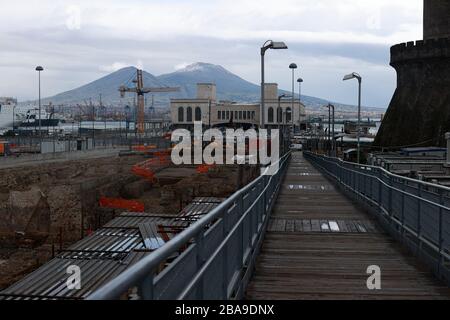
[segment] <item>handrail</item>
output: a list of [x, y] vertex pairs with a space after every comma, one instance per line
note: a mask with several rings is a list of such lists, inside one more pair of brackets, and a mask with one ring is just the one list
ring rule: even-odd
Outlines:
[[[205, 228], [213, 222], [223, 217], [227, 210], [251, 190], [261, 183], [266, 186], [265, 191], [275, 177], [262, 175], [251, 183], [239, 190], [206, 215], [179, 234], [160, 248], [142, 259], [99, 289], [88, 296], [86, 300], [110, 300], [117, 299], [129, 289], [146, 283], [148, 285], [153, 286], [154, 271], [165, 261], [185, 245], [192, 239], [203, 234]], [[278, 161], [279, 166], [278, 175], [283, 169], [291, 154], [290, 151]], [[255, 201], [255, 203], [262, 197], [260, 196]]]
[[[450, 192], [450, 187], [448, 187], [431, 183], [411, 178], [398, 175], [391, 172], [382, 167], [375, 166], [369, 165], [357, 164], [350, 162], [345, 161], [339, 158], [335, 158], [324, 155], [320, 155], [320, 157], [328, 159], [332, 161], [337, 161], [343, 164], [360, 167], [367, 168], [375, 169], [381, 171], [385, 174], [396, 178], [399, 179], [405, 180], [413, 183], [420, 184], [426, 186], [443, 190]], [[319, 156], [310, 152], [305, 152], [305, 154], [309, 154], [315, 156]]]
[[[385, 227], [395, 238], [404, 243], [427, 264], [431, 267], [438, 277], [445, 280], [450, 286], [450, 209], [448, 205], [450, 188], [392, 174], [383, 168], [346, 162], [341, 159], [319, 155], [309, 152], [303, 154], [317, 167], [343, 187], [344, 191], [348, 192], [370, 208]], [[407, 191], [405, 187], [412, 188], [417, 194]], [[418, 187], [408, 184], [408, 182], [414, 183]], [[403, 190], [395, 185], [403, 186]]]
[[[392, 186], [388, 184], [377, 176], [372, 175], [358, 171], [353, 169], [345, 168], [346, 170], [363, 176], [372, 178], [379, 181], [382, 184], [390, 189], [411, 197], [423, 202], [430, 204], [447, 211], [450, 215], [450, 208], [445, 206], [441, 204], [436, 203], [429, 200], [406, 191]], [[406, 179], [412, 180], [416, 182], [421, 182], [420, 180], [416, 180], [392, 174], [394, 177], [407, 180]], [[351, 163], [342, 161], [341, 159], [335, 158], [335, 161], [339, 160], [343, 163], [352, 164], [353, 166], [357, 166], [361, 167], [363, 165], [358, 165]], [[378, 169], [386, 171], [384, 168], [378, 167], [371, 167]], [[337, 179], [339, 178], [332, 173], [328, 173], [333, 176]], [[434, 187], [439, 187], [439, 185], [430, 184]], [[340, 168], [344, 168], [343, 166], [339, 164]], [[330, 159], [331, 162], [333, 158], [325, 157]], [[373, 201], [373, 200], [368, 198], [368, 200]]]

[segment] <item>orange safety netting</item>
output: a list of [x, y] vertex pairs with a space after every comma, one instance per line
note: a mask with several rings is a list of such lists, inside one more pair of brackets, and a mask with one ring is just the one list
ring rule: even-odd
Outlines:
[[138, 145], [136, 146], [132, 146], [132, 151], [143, 152], [150, 151], [158, 148], [157, 147], [156, 145]]
[[119, 198], [110, 198], [102, 197], [99, 202], [100, 207], [114, 209], [121, 209], [128, 210], [134, 212], [144, 212], [145, 210], [144, 204], [140, 202], [131, 200], [127, 200]]
[[201, 165], [197, 167], [197, 172], [203, 174], [204, 174], [208, 173], [210, 169], [214, 167], [214, 165], [209, 165], [203, 164], [205, 165]]
[[134, 174], [138, 176], [154, 182], [155, 178], [155, 171], [159, 170], [169, 166], [170, 162], [169, 158], [170, 150], [165, 151], [160, 151], [154, 153], [155, 158], [150, 159], [133, 166], [132, 171]]

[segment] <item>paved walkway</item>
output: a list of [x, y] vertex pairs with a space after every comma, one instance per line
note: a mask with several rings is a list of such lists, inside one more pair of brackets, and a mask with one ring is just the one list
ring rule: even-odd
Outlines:
[[[358, 207], [338, 191], [333, 186], [326, 178], [304, 159], [302, 153], [296, 153], [292, 157], [283, 186], [273, 212], [256, 270], [247, 292], [247, 299], [442, 299], [450, 299], [450, 289], [436, 280], [432, 274], [400, 245], [382, 231], [373, 217]], [[381, 290], [371, 291], [367, 288], [367, 268], [372, 265], [381, 267]]]

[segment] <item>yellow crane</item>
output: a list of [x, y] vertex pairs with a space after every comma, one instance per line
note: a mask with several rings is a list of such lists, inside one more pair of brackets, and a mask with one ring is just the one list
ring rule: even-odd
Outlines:
[[145, 123], [145, 94], [152, 93], [160, 93], [179, 92], [181, 88], [177, 87], [168, 87], [148, 88], [144, 87], [143, 78], [143, 71], [138, 69], [137, 72], [137, 77], [135, 81], [132, 81], [137, 85], [133, 88], [122, 86], [119, 89], [122, 98], [124, 98], [127, 92], [132, 93], [136, 93], [138, 98], [137, 113], [137, 129], [139, 134], [144, 134], [145, 130], [144, 121]]

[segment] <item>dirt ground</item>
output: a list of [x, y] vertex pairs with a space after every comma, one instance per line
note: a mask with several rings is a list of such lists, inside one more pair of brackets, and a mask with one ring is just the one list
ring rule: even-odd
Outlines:
[[209, 173], [199, 174], [195, 166], [179, 167], [169, 167], [158, 173], [156, 182], [151, 183], [135, 176], [131, 172], [132, 166], [146, 158], [140, 156], [127, 156], [47, 164], [0, 170], [0, 290], [9, 286], [51, 259], [59, 251], [81, 239], [88, 231], [97, 229], [124, 210], [99, 208], [98, 201], [101, 196], [122, 198], [136, 200], [144, 203], [146, 212], [164, 214], [176, 214], [196, 197], [228, 197], [238, 189], [240, 185], [248, 183], [256, 177], [258, 172], [255, 168], [240, 169], [236, 166], [225, 166], [211, 169]]

